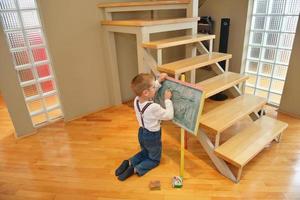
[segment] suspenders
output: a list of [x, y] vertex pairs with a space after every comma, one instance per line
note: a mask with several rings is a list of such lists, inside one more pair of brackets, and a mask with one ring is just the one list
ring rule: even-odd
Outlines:
[[141, 117], [141, 121], [143, 126], [143, 128], [145, 128], [144, 125], [143, 114], [148, 107], [153, 103], [149, 102], [142, 108], [142, 111], [139, 106], [139, 101], [137, 98], [136, 105]]

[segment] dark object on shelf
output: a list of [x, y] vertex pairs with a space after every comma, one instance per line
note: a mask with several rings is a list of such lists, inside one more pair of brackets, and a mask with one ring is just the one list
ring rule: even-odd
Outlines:
[[198, 22], [198, 33], [203, 33], [212, 34], [213, 32], [213, 21], [211, 17], [209, 16], [201, 16], [199, 21]]
[[219, 93], [214, 95], [208, 98], [212, 99], [210, 100], [219, 101], [223, 101], [227, 99], [228, 99], [227, 95], [226, 95], [222, 93]]
[[[222, 18], [221, 21], [220, 37], [219, 48], [219, 52], [223, 53], [227, 53], [228, 43], [229, 33], [230, 19], [228, 18]], [[223, 101], [227, 99], [228, 98], [225, 94], [219, 93], [215, 95], [209, 98], [216, 101]], [[222, 61], [218, 63], [220, 64], [224, 71], [225, 69], [226, 61]]]
[[[228, 43], [229, 33], [230, 19], [228, 18], [222, 18], [221, 21], [220, 37], [219, 48], [219, 52], [223, 53], [227, 53]], [[225, 67], [226, 61], [225, 61], [218, 62], [225, 71]]]
[[259, 110], [258, 113], [259, 116], [266, 115], [266, 114], [265, 110]]
[[[213, 28], [214, 22], [210, 16], [201, 16], [199, 21], [198, 22], [198, 33], [207, 34], [213, 34]], [[209, 41], [202, 41], [202, 43], [208, 50], [209, 48]]]

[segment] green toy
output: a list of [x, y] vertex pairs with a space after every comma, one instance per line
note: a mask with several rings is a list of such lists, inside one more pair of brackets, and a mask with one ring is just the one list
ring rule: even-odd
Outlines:
[[175, 188], [182, 188], [183, 184], [183, 180], [181, 176], [174, 176], [172, 179], [172, 187]]

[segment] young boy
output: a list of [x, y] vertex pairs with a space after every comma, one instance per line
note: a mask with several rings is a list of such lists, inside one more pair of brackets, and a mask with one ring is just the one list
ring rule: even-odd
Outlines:
[[161, 133], [160, 120], [171, 120], [174, 115], [173, 105], [170, 99], [172, 95], [170, 91], [167, 90], [164, 95], [165, 99], [165, 105], [166, 109], [162, 108], [159, 104], [152, 102], [156, 92], [161, 85], [159, 84], [167, 78], [167, 74], [163, 73], [159, 76], [158, 80], [154, 81], [153, 75], [142, 73], [134, 77], [131, 83], [132, 90], [136, 95], [134, 102], [134, 107], [136, 114], [137, 119], [140, 127], [138, 133], [138, 138], [141, 149], [142, 150], [128, 160], [124, 160], [118, 168], [116, 169], [115, 174], [121, 182], [123, 181], [135, 173], [139, 176], [142, 176], [150, 170], [159, 165], [161, 158], [162, 147], [161, 138]]

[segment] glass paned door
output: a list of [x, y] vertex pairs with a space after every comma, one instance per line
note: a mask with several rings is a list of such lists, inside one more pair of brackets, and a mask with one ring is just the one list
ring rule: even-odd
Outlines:
[[298, 19], [300, 10], [300, 0], [254, 0], [251, 22], [250, 34], [247, 53], [245, 73], [250, 77], [246, 82], [245, 93], [253, 94], [267, 98], [269, 104], [278, 106], [280, 102], [281, 97], [289, 63], [294, 38]]
[[41, 24], [38, 9], [36, 4], [36, 0], [0, 0], [0, 19], [4, 32], [6, 36], [10, 51], [12, 55], [15, 69], [18, 76], [20, 86], [23, 92], [25, 101], [34, 126], [37, 127], [47, 124], [62, 118], [63, 115], [54, 76], [52, 69], [52, 64], [49, 57], [49, 53], [43, 32], [43, 28]]

